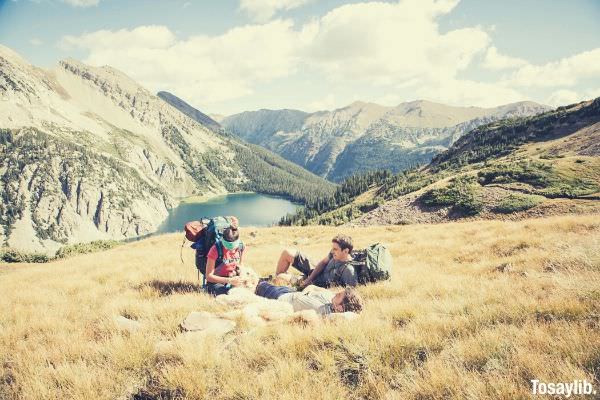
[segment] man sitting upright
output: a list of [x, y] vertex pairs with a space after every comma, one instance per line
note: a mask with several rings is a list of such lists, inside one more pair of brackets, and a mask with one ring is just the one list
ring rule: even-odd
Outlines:
[[337, 235], [332, 240], [332, 248], [329, 254], [324, 258], [313, 268], [307, 257], [301, 252], [295, 249], [286, 249], [281, 253], [276, 270], [276, 275], [282, 274], [286, 273], [291, 265], [304, 274], [305, 278], [302, 285], [303, 287], [314, 285], [326, 288], [332, 286], [349, 286], [353, 287], [357, 285], [357, 278], [355, 269], [351, 264], [352, 258], [351, 253], [353, 249], [353, 245], [351, 237], [344, 235]]

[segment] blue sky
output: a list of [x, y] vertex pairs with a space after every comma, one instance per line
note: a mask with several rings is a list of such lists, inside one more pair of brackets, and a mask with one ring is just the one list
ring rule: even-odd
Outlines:
[[295, 108], [310, 111], [340, 107], [357, 100], [370, 101], [386, 105], [421, 99], [459, 105], [492, 106], [520, 100], [530, 100], [553, 105], [565, 104], [600, 95], [600, 0], [551, 1], [425, 0], [380, 1], [298, 0], [0, 0], [0, 43], [15, 50], [34, 65], [52, 69], [60, 59], [72, 57], [94, 65], [110, 65], [123, 71], [152, 91], [169, 90], [205, 112], [227, 114], [262, 108]]

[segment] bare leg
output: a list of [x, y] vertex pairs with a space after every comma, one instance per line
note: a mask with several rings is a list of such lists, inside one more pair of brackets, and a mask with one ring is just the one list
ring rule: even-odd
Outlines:
[[297, 250], [290, 248], [285, 248], [282, 252], [278, 261], [276, 271], [276, 275], [287, 272], [287, 271], [294, 260], [295, 255], [297, 254]]

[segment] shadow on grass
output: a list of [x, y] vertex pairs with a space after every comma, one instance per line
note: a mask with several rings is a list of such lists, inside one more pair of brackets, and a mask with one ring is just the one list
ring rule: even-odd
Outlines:
[[148, 287], [156, 291], [161, 296], [167, 296], [179, 293], [192, 293], [203, 292], [201, 284], [182, 281], [169, 281], [153, 280], [143, 284], [138, 287], [140, 290], [146, 287]]

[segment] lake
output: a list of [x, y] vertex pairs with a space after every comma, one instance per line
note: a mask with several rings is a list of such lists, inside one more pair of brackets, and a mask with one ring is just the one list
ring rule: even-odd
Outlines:
[[204, 202], [192, 203], [183, 203], [169, 212], [169, 216], [159, 227], [156, 233], [181, 232], [186, 222], [199, 219], [203, 217], [224, 216], [232, 215], [238, 217], [241, 227], [248, 226], [268, 226], [278, 223], [281, 217], [289, 213], [294, 213], [301, 205], [293, 203], [287, 199], [255, 193], [241, 193], [220, 196]]

